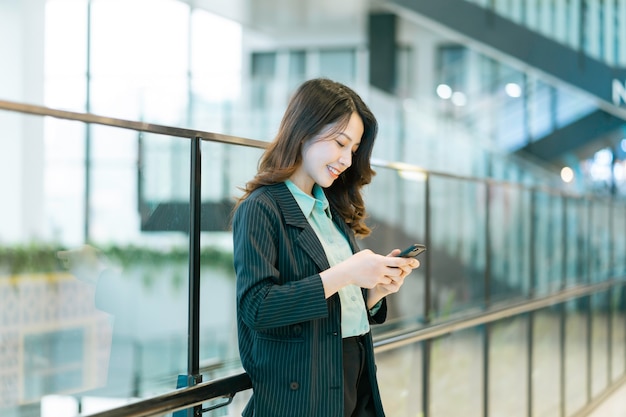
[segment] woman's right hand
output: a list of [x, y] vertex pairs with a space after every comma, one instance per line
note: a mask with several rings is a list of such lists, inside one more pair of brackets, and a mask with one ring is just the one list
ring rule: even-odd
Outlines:
[[392, 256], [385, 256], [377, 254], [368, 249], [364, 249], [338, 264], [320, 273], [324, 286], [326, 298], [330, 297], [340, 289], [351, 284], [370, 289], [380, 285], [388, 285], [392, 283], [396, 280], [401, 279], [411, 270], [419, 266], [419, 262], [413, 258], [403, 258]]

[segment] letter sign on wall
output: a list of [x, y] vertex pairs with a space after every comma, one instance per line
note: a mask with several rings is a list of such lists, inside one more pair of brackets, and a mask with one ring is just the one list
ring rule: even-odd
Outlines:
[[614, 105], [619, 106], [626, 103], [626, 80], [623, 85], [618, 79], [613, 79], [612, 86], [612, 99]]

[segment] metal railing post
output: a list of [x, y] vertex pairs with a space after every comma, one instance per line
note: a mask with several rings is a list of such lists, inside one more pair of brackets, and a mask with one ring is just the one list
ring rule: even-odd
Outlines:
[[[189, 294], [188, 317], [188, 386], [192, 386], [202, 381], [202, 377], [199, 373], [199, 327], [200, 315], [200, 243], [201, 209], [201, 160], [200, 137], [194, 137], [191, 141], [190, 200], [189, 258]], [[201, 416], [201, 406], [194, 406], [192, 416]]]
[[[432, 340], [425, 340], [422, 345], [422, 400], [423, 416], [428, 417], [430, 414], [429, 410], [430, 406], [430, 380], [431, 358]], [[424, 316], [424, 323], [430, 323], [432, 311], [431, 298], [431, 261], [432, 257], [430, 255], [431, 251], [426, 251], [425, 255], [426, 259], [426, 265], [424, 285], [424, 308], [423, 312]], [[425, 243], [427, 247], [431, 248], [431, 241], [430, 226], [431, 222], [430, 193], [431, 176], [427, 174], [425, 180]]]

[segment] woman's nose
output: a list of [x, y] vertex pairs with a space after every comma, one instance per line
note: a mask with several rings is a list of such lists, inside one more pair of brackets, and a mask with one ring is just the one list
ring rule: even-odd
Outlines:
[[352, 156], [352, 152], [347, 153], [349, 154], [343, 154], [339, 159], [340, 164], [341, 164], [347, 167], [351, 166]]

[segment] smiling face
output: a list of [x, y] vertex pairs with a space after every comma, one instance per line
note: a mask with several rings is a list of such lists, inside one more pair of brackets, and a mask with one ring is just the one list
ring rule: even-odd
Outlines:
[[353, 154], [359, 147], [364, 130], [364, 125], [359, 115], [354, 111], [344, 129], [337, 129], [336, 125], [331, 125], [324, 129], [317, 135], [306, 142], [302, 149], [302, 163], [290, 178], [292, 182], [305, 192], [311, 194], [315, 183], [324, 188], [328, 187], [347, 169], [351, 166]]

